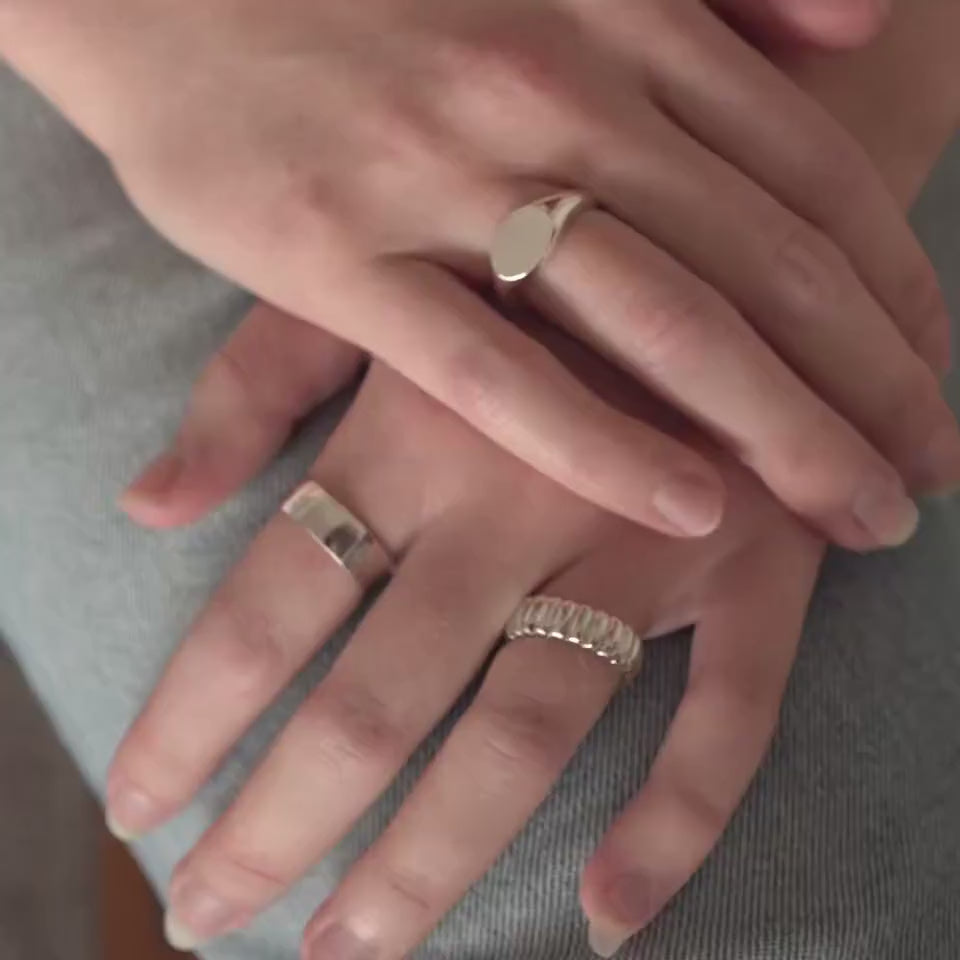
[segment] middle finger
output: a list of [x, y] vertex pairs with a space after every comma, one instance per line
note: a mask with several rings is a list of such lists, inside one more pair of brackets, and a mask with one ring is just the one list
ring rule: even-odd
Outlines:
[[[547, 532], [493, 516], [465, 520], [451, 515], [423, 533], [413, 545], [395, 577], [324, 680], [297, 713], [238, 799], [176, 870], [170, 892], [169, 936], [176, 945], [190, 947], [245, 923], [296, 880], [329, 850], [388, 784], [480, 668], [502, 626], [522, 596], [550, 572], [551, 564], [569, 559], [573, 528], [559, 521]], [[464, 561], [464, 541], [477, 544]]]

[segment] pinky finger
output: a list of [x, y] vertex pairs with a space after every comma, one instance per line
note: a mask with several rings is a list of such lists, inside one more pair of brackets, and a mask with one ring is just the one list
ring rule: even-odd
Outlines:
[[123, 494], [119, 506], [137, 522], [150, 527], [173, 527], [195, 522], [239, 490], [276, 454], [300, 419], [347, 384], [360, 368], [362, 353], [316, 327], [262, 302], [255, 305], [234, 333], [204, 369], [193, 390], [186, 414], [172, 447], [152, 462]]
[[723, 599], [705, 615], [696, 631], [687, 690], [643, 789], [613, 825], [585, 869], [580, 899], [590, 925], [590, 944], [596, 954], [610, 958], [631, 937], [647, 926], [698, 870], [720, 838], [762, 762], [777, 723], [781, 699], [794, 658], [817, 567], [815, 549], [800, 553], [800, 565], [777, 563], [782, 557], [741, 560], [719, 593]]

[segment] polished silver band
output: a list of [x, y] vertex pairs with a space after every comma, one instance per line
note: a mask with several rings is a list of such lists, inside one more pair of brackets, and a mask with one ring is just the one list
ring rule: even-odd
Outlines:
[[537, 595], [523, 601], [508, 621], [504, 633], [507, 639], [534, 638], [555, 639], [576, 645], [610, 663], [629, 681], [635, 677], [641, 667], [643, 643], [640, 635], [618, 618], [585, 605], [550, 597]]
[[316, 482], [308, 481], [297, 488], [284, 504], [282, 510], [290, 519], [307, 530], [311, 537], [340, 565], [353, 575], [364, 590], [389, 572], [393, 566], [387, 552], [364, 524]]
[[490, 252], [490, 260], [496, 288], [501, 295], [510, 294], [548, 260], [554, 249], [575, 216], [595, 206], [593, 199], [586, 192], [568, 191], [552, 194], [516, 209], [501, 221], [496, 230]]

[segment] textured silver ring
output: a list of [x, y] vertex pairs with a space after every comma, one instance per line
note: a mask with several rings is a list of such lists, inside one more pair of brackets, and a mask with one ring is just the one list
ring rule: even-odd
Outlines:
[[537, 595], [525, 599], [511, 616], [504, 630], [505, 638], [510, 641], [523, 638], [555, 639], [572, 644], [595, 655], [616, 667], [627, 681], [633, 679], [641, 668], [643, 644], [641, 636], [618, 618], [585, 605], [547, 596]]
[[514, 210], [500, 222], [496, 229], [490, 252], [490, 261], [497, 290], [502, 296], [511, 293], [547, 261], [575, 216], [595, 206], [594, 200], [585, 192], [567, 191], [549, 195]]
[[316, 482], [309, 481], [299, 486], [283, 505], [282, 512], [307, 531], [314, 541], [320, 546], [365, 589], [391, 571], [392, 565], [389, 555], [367, 526]]

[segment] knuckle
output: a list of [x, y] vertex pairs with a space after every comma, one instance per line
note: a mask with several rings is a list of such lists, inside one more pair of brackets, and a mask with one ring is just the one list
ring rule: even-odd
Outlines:
[[243, 607], [229, 592], [215, 598], [208, 609], [204, 643], [206, 655], [212, 663], [217, 684], [229, 688], [234, 696], [256, 698], [271, 690], [282, 676], [287, 658], [286, 651], [295, 645], [282, 635], [276, 621], [262, 611]]
[[884, 446], [894, 448], [894, 452], [901, 452], [923, 443], [935, 429], [941, 426], [946, 420], [943, 399], [935, 379], [918, 360], [909, 371], [902, 371], [894, 381], [888, 383], [878, 390], [876, 420], [887, 442]]
[[949, 336], [950, 320], [938, 278], [934, 268], [925, 260], [907, 271], [898, 284], [897, 300], [907, 325], [905, 334], [912, 345], [918, 347], [930, 342], [944, 341]]
[[225, 840], [212, 839], [196, 850], [178, 869], [175, 876], [175, 883], [180, 883], [184, 877], [202, 875], [206, 885], [227, 895], [229, 899], [247, 903], [262, 903], [271, 901], [283, 893], [290, 883], [290, 878], [285, 876], [280, 868], [265, 855], [243, 848]]
[[[506, 27], [499, 24], [448, 40], [443, 51], [446, 75], [453, 88], [470, 103], [482, 105], [480, 115], [493, 116], [500, 114], [513, 116], [531, 109], [541, 112], [547, 107], [552, 111], [565, 111], [575, 103], [573, 91], [560, 57], [553, 52], [549, 43], [534, 43], [527, 39], [531, 34], [519, 24], [512, 23]], [[555, 31], [556, 24], [542, 23], [538, 25], [538, 36]]]
[[646, 368], [654, 370], [675, 369], [693, 362], [702, 353], [703, 341], [707, 331], [707, 319], [727, 315], [730, 311], [723, 302], [696, 283], [690, 283], [672, 299], [652, 305], [639, 303], [644, 295], [637, 289], [637, 303], [628, 302], [623, 305], [627, 312], [623, 315], [636, 317], [636, 347]]
[[513, 694], [507, 702], [489, 702], [482, 708], [479, 737], [480, 755], [486, 758], [485, 774], [491, 766], [497, 773], [490, 783], [506, 792], [513, 783], [524, 780], [550, 781], [564, 764], [568, 751], [563, 732], [551, 709], [534, 697]]
[[706, 845], [712, 846], [712, 840], [719, 836], [726, 828], [731, 812], [721, 799], [712, 794], [708, 783], [687, 777], [679, 777], [670, 786], [670, 791], [676, 798], [678, 810], [683, 811], [690, 825], [691, 834], [698, 833], [707, 840]]
[[509, 395], [516, 369], [510, 356], [497, 344], [482, 339], [458, 350], [449, 357], [441, 390], [449, 397], [451, 406], [469, 419], [490, 422], [498, 418]]
[[198, 386], [198, 391], [209, 389], [219, 396], [233, 397], [245, 414], [268, 431], [285, 430], [296, 414], [292, 404], [266, 387], [272, 378], [252, 375], [246, 357], [234, 342], [228, 341], [214, 355]]
[[770, 443], [754, 451], [748, 451], [745, 460], [762, 475], [770, 474], [787, 487], [795, 508], [806, 510], [818, 510], [830, 506], [835, 488], [843, 489], [848, 479], [849, 467], [847, 453], [843, 451], [843, 440], [837, 436], [835, 415], [824, 406], [811, 416], [780, 431]]
[[383, 216], [382, 207], [383, 202], [396, 203], [396, 198], [410, 195], [411, 191], [421, 191], [424, 181], [436, 184], [448, 180], [456, 166], [456, 145], [438, 120], [403, 90], [379, 89], [364, 112], [360, 136], [362, 153], [355, 176], [362, 185], [369, 209], [363, 208], [369, 217]]
[[774, 245], [773, 277], [778, 290], [792, 312], [801, 316], [832, 311], [841, 306], [848, 266], [842, 253], [819, 230], [800, 223], [792, 225], [780, 242]]
[[827, 223], [836, 221], [839, 212], [851, 209], [851, 202], [863, 196], [865, 187], [869, 183], [870, 171], [865, 156], [852, 140], [844, 135], [833, 136], [828, 133], [815, 138], [816, 146], [805, 158], [806, 195], [815, 206], [815, 212], [819, 220]]
[[403, 727], [396, 721], [386, 701], [372, 691], [360, 685], [328, 681], [305, 705], [304, 721], [310, 726], [314, 748], [319, 756], [334, 768], [359, 764], [392, 767], [402, 762], [409, 751], [410, 739]]
[[408, 911], [416, 915], [431, 916], [436, 913], [439, 899], [434, 883], [429, 880], [426, 875], [407, 865], [403, 866], [393, 863], [379, 863], [377, 871], [388, 891], [394, 895]]

